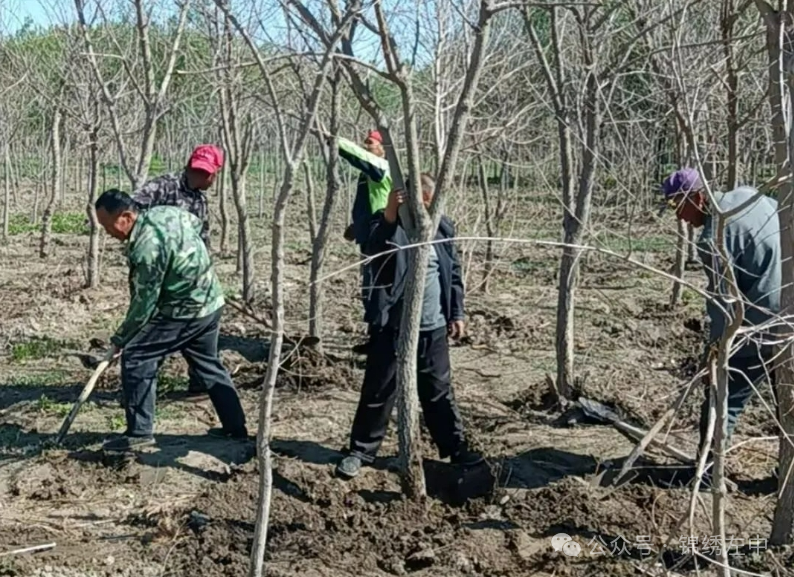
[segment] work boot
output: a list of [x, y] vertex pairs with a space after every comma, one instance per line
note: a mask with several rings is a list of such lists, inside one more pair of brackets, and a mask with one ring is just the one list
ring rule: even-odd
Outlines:
[[351, 479], [358, 475], [363, 464], [361, 459], [352, 455], [347, 455], [337, 466], [336, 471], [337, 475], [344, 478]]
[[451, 460], [452, 463], [467, 468], [474, 467], [483, 463], [485, 459], [482, 454], [470, 450], [466, 447], [462, 447], [459, 451], [452, 455]]
[[155, 445], [155, 440], [151, 435], [145, 436], [134, 436], [124, 435], [107, 441], [102, 445], [102, 450], [113, 452], [127, 452]]

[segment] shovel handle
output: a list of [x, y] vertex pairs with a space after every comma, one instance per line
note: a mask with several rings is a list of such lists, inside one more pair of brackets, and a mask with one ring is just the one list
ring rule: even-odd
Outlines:
[[77, 415], [81, 407], [88, 398], [93, 390], [100, 376], [107, 368], [110, 364], [111, 360], [103, 360], [97, 367], [88, 382], [87, 382], [80, 395], [62, 424], [55, 441], [56, 445], [60, 445], [63, 439]]

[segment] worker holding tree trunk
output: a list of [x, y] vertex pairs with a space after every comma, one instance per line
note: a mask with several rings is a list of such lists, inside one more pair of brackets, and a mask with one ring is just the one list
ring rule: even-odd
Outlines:
[[[133, 193], [133, 199], [139, 206], [142, 211], [157, 206], [174, 206], [186, 210], [201, 220], [201, 237], [208, 249], [210, 248], [210, 235], [208, 202], [206, 192], [213, 184], [224, 163], [224, 154], [220, 148], [210, 145], [199, 145], [192, 152], [184, 169], [180, 173], [162, 175], [147, 182]], [[208, 392], [201, 384], [200, 379], [189, 369], [188, 373], [189, 381], [187, 393], [189, 396], [204, 395]]]
[[[753, 187], [742, 186], [729, 193], [712, 193], [721, 213], [743, 207], [738, 213], [726, 218], [724, 230], [724, 247], [744, 303], [743, 327], [752, 329], [749, 334], [737, 335], [729, 362], [728, 405], [728, 439], [732, 434], [738, 419], [753, 393], [753, 387], [769, 376], [774, 384], [774, 372], [771, 361], [773, 353], [769, 340], [770, 326], [780, 309], [781, 267], [780, 233], [777, 200], [759, 194]], [[729, 289], [716, 243], [718, 238], [717, 221], [698, 170], [686, 168], [673, 173], [664, 181], [662, 188], [666, 201], [676, 212], [676, 217], [702, 230], [697, 243], [698, 252], [708, 279], [707, 291], [713, 297], [707, 301], [707, 310], [710, 321], [710, 334], [704, 359], [713, 344], [719, 342], [731, 320], [723, 311], [732, 314]], [[702, 453], [708, 424], [709, 386], [701, 409], [699, 446]]]
[[[352, 429], [349, 452], [338, 465], [337, 474], [350, 479], [358, 474], [362, 465], [372, 463], [384, 438], [397, 393], [396, 375], [397, 365], [396, 350], [408, 265], [408, 256], [405, 250], [393, 251], [395, 246], [409, 246], [409, 239], [399, 219], [398, 209], [405, 200], [404, 191], [391, 191], [385, 209], [377, 211], [371, 220], [371, 228], [367, 243], [372, 255], [387, 252], [373, 261], [373, 285], [366, 302], [366, 319], [372, 330], [362, 390]], [[482, 455], [469, 450], [464, 434], [464, 429], [452, 389], [448, 337], [460, 338], [464, 330], [464, 289], [460, 265], [454, 243], [454, 227], [448, 218], [442, 217], [435, 239], [430, 251], [423, 298], [417, 362], [418, 392], [427, 427], [442, 459], [449, 456], [454, 464], [473, 466], [483, 461]], [[435, 183], [431, 175], [423, 174], [421, 179], [424, 204], [429, 207], [435, 191]]]
[[171, 354], [182, 353], [200, 384], [206, 387], [223, 427], [209, 432], [217, 437], [248, 438], [244, 412], [230, 376], [222, 364], [218, 354], [219, 322], [224, 301], [223, 291], [212, 265], [207, 248], [201, 238], [202, 221], [182, 208], [164, 206], [152, 208], [142, 213], [132, 198], [122, 191], [110, 190], [102, 194], [96, 202], [97, 219], [110, 236], [127, 243], [131, 300], [125, 319], [111, 339], [112, 346], [105, 358], [121, 357], [121, 376], [127, 428], [122, 437], [105, 442], [105, 450], [125, 451], [153, 444], [157, 373], [164, 359]]
[[[388, 162], [385, 157], [382, 137], [379, 131], [373, 130], [368, 133], [365, 139], [363, 148], [344, 138], [338, 138], [340, 157], [344, 159], [352, 166], [360, 171], [351, 217], [352, 223], [347, 228], [344, 235], [347, 240], [356, 242], [362, 255], [370, 255], [368, 248], [370, 221], [374, 213], [385, 208], [392, 185]], [[368, 292], [372, 285], [371, 268], [369, 262], [361, 266], [362, 284], [362, 300], [366, 302]], [[369, 343], [354, 347], [354, 351], [366, 354]]]

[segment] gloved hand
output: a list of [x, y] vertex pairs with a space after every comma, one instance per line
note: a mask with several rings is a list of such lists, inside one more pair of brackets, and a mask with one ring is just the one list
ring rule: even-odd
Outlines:
[[350, 224], [345, 230], [344, 232], [344, 236], [345, 240], [350, 241], [354, 241], [355, 239], [354, 225]]

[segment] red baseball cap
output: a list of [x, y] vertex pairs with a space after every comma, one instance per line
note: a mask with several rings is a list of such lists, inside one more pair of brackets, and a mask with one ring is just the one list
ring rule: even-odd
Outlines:
[[372, 140], [382, 144], [383, 140], [381, 135], [379, 131], [375, 130], [370, 130], [372, 131], [369, 131], [365, 140]]
[[192, 153], [188, 162], [188, 167], [206, 172], [210, 174], [215, 174], [223, 167], [224, 161], [224, 152], [219, 148], [212, 145], [199, 145]]

